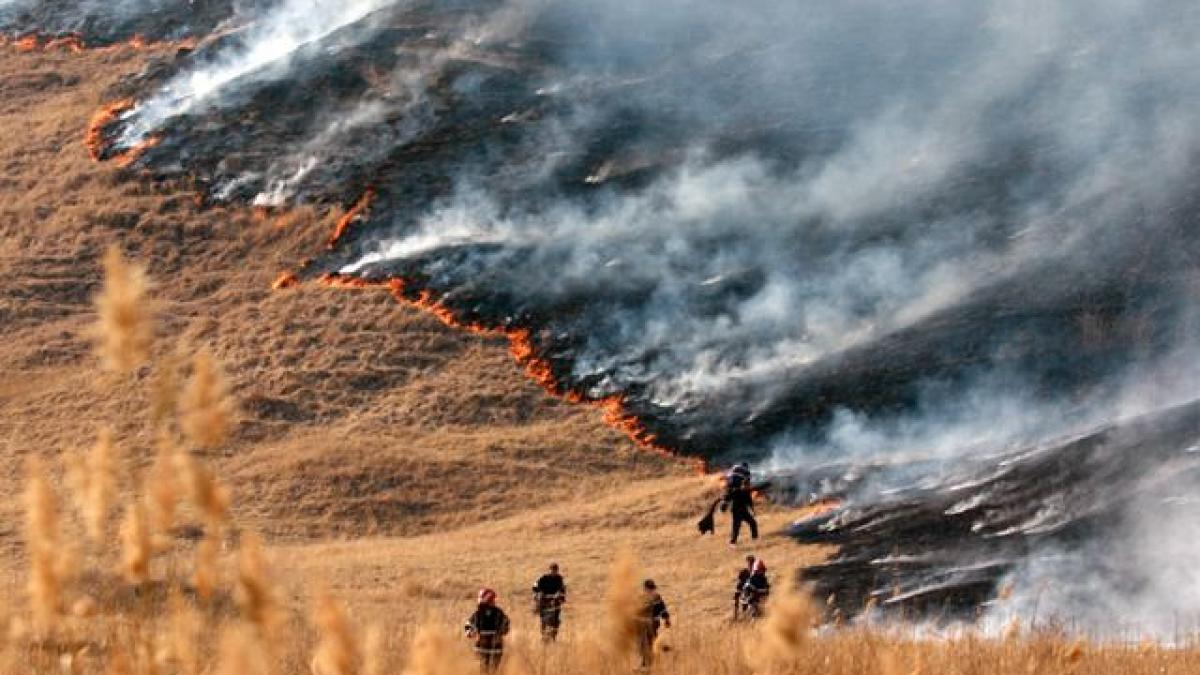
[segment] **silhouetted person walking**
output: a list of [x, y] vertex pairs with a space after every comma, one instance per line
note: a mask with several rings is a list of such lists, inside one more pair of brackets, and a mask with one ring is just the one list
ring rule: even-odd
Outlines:
[[652, 579], [648, 579], [643, 582], [643, 592], [642, 605], [638, 614], [638, 647], [642, 670], [647, 671], [652, 667], [654, 655], [654, 645], [661, 627], [671, 627], [670, 616], [665, 602], [657, 590], [656, 583]]
[[559, 572], [559, 566], [555, 563], [550, 563], [548, 572], [540, 577], [532, 588], [534, 598], [535, 610], [540, 619], [541, 633], [544, 642], [551, 642], [556, 640], [561, 623], [562, 608], [566, 601], [566, 591], [564, 579]]
[[752, 539], [758, 539], [758, 527], [754, 516], [753, 491], [751, 485], [751, 475], [748, 464], [741, 463], [730, 470], [726, 477], [726, 490], [724, 501], [731, 514], [731, 532], [730, 545], [736, 545], [743, 522], [749, 526]]

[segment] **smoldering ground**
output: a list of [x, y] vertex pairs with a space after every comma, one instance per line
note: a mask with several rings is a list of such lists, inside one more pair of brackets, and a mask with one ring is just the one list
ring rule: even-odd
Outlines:
[[[613, 2], [280, 2], [249, 12], [245, 28], [160, 64], [113, 95], [137, 101], [98, 130], [110, 157], [138, 148], [134, 166], [161, 177], [188, 176], [213, 200], [284, 206], [304, 202], [350, 204], [370, 194], [335, 245], [302, 272], [371, 281], [403, 279], [403, 294], [470, 324], [522, 331], [539, 375], [551, 387], [584, 399], [616, 401], [646, 440], [707, 459], [754, 456], [784, 468], [851, 452], [855, 461], [922, 456], [955, 475], [1035, 446], [1070, 453], [1081, 436], [1100, 448], [1133, 384], [1195, 353], [1195, 158], [1199, 137], [1191, 118], [1200, 88], [1200, 10], [1185, 2], [956, 3], [922, 0], [859, 3], [679, 0], [644, 6]], [[967, 542], [990, 496], [948, 515], [936, 509], [951, 489], [928, 476], [919, 501], [929, 527], [959, 534], [933, 542], [942, 572], [978, 564]], [[1093, 487], [1173, 464], [1124, 440], [1109, 460], [1127, 470], [1062, 476]], [[966, 605], [986, 601], [1033, 545], [1018, 526], [1002, 562], [973, 575]], [[1091, 543], [1119, 528], [1075, 528], [1069, 517], [1036, 541], [1070, 530]], [[1167, 445], [1143, 423], [1133, 426], [1166, 454], [1191, 433], [1185, 424]], [[841, 495], [870, 507], [894, 504], [873, 488]], [[1032, 481], [1020, 498], [1032, 505], [1058, 494], [1019, 470]], [[1171, 406], [1194, 397], [1191, 381], [1172, 384]], [[1138, 409], [1144, 420], [1175, 418], [1165, 404]], [[886, 583], [869, 568], [858, 571], [868, 592]], [[883, 528], [873, 546], [896, 534]]]

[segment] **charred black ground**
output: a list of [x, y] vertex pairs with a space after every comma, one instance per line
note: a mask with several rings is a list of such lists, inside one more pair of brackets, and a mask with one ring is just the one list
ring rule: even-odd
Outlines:
[[[1000, 4], [949, 10], [918, 2], [861, 10], [756, 2], [725, 19], [716, 3], [690, 2], [686, 19], [600, 3], [362, 1], [331, 6], [279, 2], [236, 11], [218, 3], [128, 3], [119, 16], [61, 2], [0, 14], [9, 31], [81, 32], [101, 43], [139, 34], [167, 39], [237, 26], [155, 65], [111, 94], [125, 103], [97, 120], [93, 151], [100, 159], [121, 158], [153, 178], [193, 182], [208, 201], [282, 208], [301, 203], [358, 205], [335, 240], [300, 275], [382, 284], [463, 324], [519, 333], [546, 385], [584, 400], [617, 402], [646, 441], [707, 460], [749, 456], [784, 464], [819, 447], [842, 449], [847, 415], [858, 424], [921, 428], [932, 444], [939, 411], [972, 400], [974, 424], [986, 424], [991, 395], [1018, 394], [1037, 422], [996, 419], [975, 450], [937, 454], [936, 464], [969, 477], [887, 498], [856, 485], [842, 511], [795, 531], [843, 545], [833, 563], [805, 573], [847, 613], [875, 598], [888, 608], [960, 612], [991, 599], [999, 583], [1046, 542], [1094, 541], [1124, 502], [1106, 497], [1143, 489], [1142, 477], [1171, 466], [1196, 437], [1195, 410], [1144, 401], [1142, 422], [1104, 427], [1128, 386], [1193, 351], [1197, 270], [1195, 137], [1180, 123], [1200, 86], [1184, 67], [1194, 56], [1184, 49], [1147, 56], [1146, 44], [1189, 44], [1186, 29], [1200, 20], [1185, 4], [1098, 19], [1084, 6], [1033, 14], [1071, 27], [1032, 34]], [[1177, 368], [1163, 399], [1177, 402], [1195, 395]], [[1066, 509], [1050, 526], [1036, 523], [1049, 503]], [[1001, 448], [1039, 446], [1015, 459]]]

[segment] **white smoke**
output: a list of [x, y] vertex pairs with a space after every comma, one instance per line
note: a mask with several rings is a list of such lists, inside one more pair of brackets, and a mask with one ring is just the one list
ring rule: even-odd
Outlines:
[[[228, 101], [233, 89], [250, 80], [259, 81], [282, 80], [291, 73], [291, 61], [302, 48], [313, 45], [344, 28], [361, 22], [364, 18], [382, 8], [397, 5], [396, 0], [285, 0], [248, 28], [234, 37], [234, 44], [224, 48], [209, 61], [198, 67], [183, 71], [166, 83], [157, 95], [138, 104], [122, 117], [129, 122], [116, 145], [129, 148], [152, 135], [170, 119], [220, 105]], [[369, 34], [369, 25], [356, 31], [348, 38], [351, 44]]]
[[[1156, 251], [1138, 264], [1161, 267], [1170, 285], [1195, 277], [1186, 222], [1200, 142], [1194, 108], [1200, 97], [1200, 8], [1189, 2], [982, 0], [866, 0], [862, 2], [669, 0], [643, 4], [612, 0], [516, 0], [482, 5], [447, 31], [415, 47], [362, 101], [341, 102], [313, 114], [306, 140], [278, 150], [263, 172], [234, 177], [217, 196], [253, 183], [256, 204], [283, 205], [302, 199], [332, 158], [359, 152], [362, 167], [378, 166], [437, 126], [447, 100], [431, 93], [438, 86], [469, 99], [478, 88], [461, 64], [498, 64], [535, 81], [539, 99], [487, 122], [521, 139], [519, 150], [487, 144], [470, 160], [444, 168], [450, 189], [432, 204], [377, 212], [339, 272], [359, 275], [411, 263], [449, 295], [466, 286], [470, 298], [516, 298], [516, 310], [556, 311], [549, 327], [574, 338], [568, 376], [599, 397], [638, 388], [649, 401], [683, 418], [735, 430], [782, 406], [811, 367], [838, 371], [839, 360], [870, 350], [884, 361], [896, 351], [888, 339], [948, 317], [978, 326], [970, 338], [988, 346], [956, 379], [927, 381], [914, 405], [838, 410], [818, 435], [799, 409], [790, 426], [711, 452], [770, 452], [770, 466], [785, 469], [816, 458], [955, 460], [1029, 446], [1196, 396], [1194, 369], [1194, 317], [1160, 316], [1178, 349], [1154, 371], [1132, 347], [1110, 357], [1099, 387], [1046, 395], [1036, 377], [1006, 361], [1009, 342], [1044, 340], [1037, 332], [990, 341], [1006, 310], [1056, 310], [1055, 299], [1073, 290], [1119, 285], [1136, 250]], [[128, 113], [121, 144], [131, 146], [181, 116], [237, 105], [254, 86], [287, 80], [315, 60], [375, 35], [374, 13], [408, 6], [383, 0], [341, 2], [285, 0]], [[1020, 612], [1078, 612], [1078, 587], [1060, 580], [1111, 579], [1111, 571], [1085, 565], [1107, 547], [1143, 546], [1145, 536], [1194, 539], [1192, 521], [1158, 523], [1153, 505], [1130, 504], [1129, 524], [1070, 562], [1048, 548], [1018, 572]], [[1184, 562], [1140, 583], [1145, 603], [1105, 581], [1113, 599], [1105, 610], [1161, 619], [1154, 607], [1180, 608], [1200, 591], [1163, 598], [1200, 554], [1181, 544], [1162, 550]], [[1143, 559], [1105, 557], [1118, 572], [1145, 568]], [[536, 68], [499, 48], [525, 44]], [[1147, 387], [1169, 376], [1171, 393], [1145, 394]], [[573, 185], [562, 185], [560, 176], [587, 161]], [[986, 296], [1027, 305], [971, 304]], [[1182, 291], [1172, 303], [1189, 309], [1195, 303]], [[1171, 258], [1159, 237], [1178, 238]], [[412, 185], [379, 186], [403, 196]], [[992, 315], [950, 315], [978, 307]]]

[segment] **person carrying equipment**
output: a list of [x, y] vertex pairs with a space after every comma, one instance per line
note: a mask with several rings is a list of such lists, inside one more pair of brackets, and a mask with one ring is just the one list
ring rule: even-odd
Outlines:
[[749, 554], [746, 558], [746, 565], [738, 571], [733, 594], [733, 621], [739, 620], [739, 611], [741, 600], [743, 586], [750, 577], [756, 560], [755, 556]]
[[751, 484], [751, 476], [748, 464], [743, 462], [731, 469], [726, 478], [726, 490], [722, 510], [728, 507], [732, 516], [730, 545], [735, 547], [743, 522], [749, 526], [752, 539], [758, 539], [758, 531], [757, 522], [754, 516], [753, 491]]
[[647, 671], [652, 667], [653, 659], [654, 645], [661, 627], [671, 628], [670, 616], [665, 602], [657, 590], [655, 582], [651, 579], [646, 579], [643, 583], [643, 603], [638, 613], [638, 649], [641, 662], [641, 670]]
[[475, 652], [480, 661], [481, 673], [493, 673], [498, 670], [503, 656], [503, 641], [510, 628], [509, 618], [496, 604], [497, 593], [489, 588], [484, 588], [479, 591], [477, 609], [468, 619], [463, 629], [467, 636], [475, 639]]
[[548, 572], [539, 577], [532, 589], [534, 601], [535, 613], [540, 617], [541, 633], [543, 642], [551, 642], [556, 640], [561, 623], [562, 606], [566, 603], [566, 593], [565, 584], [557, 563], [550, 563]]
[[741, 613], [744, 618], [754, 620], [762, 616], [763, 606], [770, 592], [770, 584], [766, 575], [767, 569], [764, 561], [758, 560], [753, 563], [752, 572], [742, 585], [740, 597], [741, 605]]

